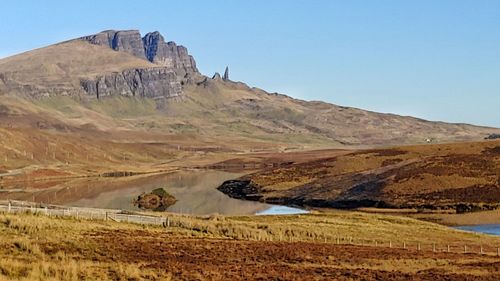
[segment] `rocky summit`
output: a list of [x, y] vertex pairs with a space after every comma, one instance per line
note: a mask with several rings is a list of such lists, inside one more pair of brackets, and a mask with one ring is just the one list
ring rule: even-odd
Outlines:
[[94, 35], [85, 36], [78, 39], [94, 44], [106, 46], [116, 51], [120, 51], [128, 53], [141, 59], [146, 59], [158, 67], [145, 69], [130, 69], [120, 72], [96, 77], [95, 79], [83, 80], [81, 84], [84, 90], [89, 94], [98, 98], [105, 96], [119, 95], [148, 97], [159, 98], [165, 97], [166, 98], [179, 97], [182, 93], [182, 89], [181, 84], [189, 82], [192, 77], [199, 75], [194, 58], [188, 54], [187, 48], [183, 46], [179, 46], [174, 42], [165, 42], [164, 38], [158, 31], [147, 33], [143, 38], [138, 30], [129, 30], [123, 31], [107, 30]]
[[129, 30], [123, 31], [107, 30], [94, 35], [85, 36], [78, 39], [83, 40], [93, 44], [108, 46], [114, 50], [126, 52], [141, 59], [146, 59], [151, 62], [164, 67], [187, 73], [198, 73], [194, 58], [188, 54], [187, 48], [183, 46], [178, 46], [174, 41], [165, 42], [164, 37], [158, 31], [147, 33], [143, 38], [138, 30]]
[[36, 98], [51, 96], [78, 96], [86, 98], [100, 98], [110, 96], [129, 96], [146, 97], [163, 100], [182, 96], [182, 85], [197, 80], [201, 75], [196, 67], [196, 62], [184, 46], [178, 45], [174, 42], [166, 42], [158, 31], [147, 33], [143, 38], [138, 30], [126, 30], [120, 31], [108, 30], [99, 33], [78, 38], [22, 54], [0, 61], [0, 92], [26, 95]]

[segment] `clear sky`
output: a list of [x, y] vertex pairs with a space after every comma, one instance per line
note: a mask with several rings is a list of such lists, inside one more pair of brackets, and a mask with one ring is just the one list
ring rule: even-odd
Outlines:
[[500, 127], [500, 0], [375, 0], [323, 1], [237, 0], [114, 1], [11, 1], [2, 1], [0, 12], [0, 58], [9, 55], [107, 29], [138, 29], [143, 33], [158, 30], [169, 40], [185, 45], [194, 56], [201, 71], [207, 75], [222, 71], [229, 64], [232, 79], [246, 82], [250, 85], [308, 100], [320, 100], [377, 111], [411, 115], [428, 119], [479, 124]]

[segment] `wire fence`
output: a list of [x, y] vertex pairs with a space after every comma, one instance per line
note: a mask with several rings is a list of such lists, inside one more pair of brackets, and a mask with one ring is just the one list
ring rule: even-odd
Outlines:
[[[89, 208], [77, 207], [65, 207], [52, 205], [44, 206], [39, 206], [34, 203], [30, 203], [22, 201], [10, 201], [6, 202], [0, 201], [0, 212], [15, 214], [18, 213], [30, 213], [56, 217], [71, 217], [79, 219], [100, 220], [133, 223], [147, 225], [154, 225], [166, 227], [178, 227], [196, 231], [204, 228], [191, 221], [185, 222], [186, 218], [175, 216], [170, 217], [166, 216], [156, 216], [140, 214], [133, 214], [125, 213], [121, 210]], [[397, 241], [360, 238], [348, 236], [332, 236], [328, 235], [322, 236], [298, 237], [287, 232], [272, 235], [260, 232], [251, 240], [275, 242], [319, 242], [342, 245], [349, 245], [392, 248], [418, 252], [423, 251], [439, 253], [452, 253], [475, 254], [494, 256], [500, 257], [500, 247], [492, 245], [480, 245], [476, 243], [467, 244], [454, 242], [450, 244], [395, 240]]]
[[28, 212], [50, 216], [61, 217], [73, 217], [79, 219], [102, 220], [107, 220], [119, 222], [126, 222], [151, 225], [169, 225], [169, 218], [165, 217], [153, 216], [134, 214], [128, 214], [124, 213], [120, 210], [91, 208], [71, 207], [64, 208], [64, 207], [47, 206], [43, 207], [37, 206], [33, 204], [28, 204], [17, 201], [16, 202], [0, 203], [0, 212], [13, 213], [24, 213]]

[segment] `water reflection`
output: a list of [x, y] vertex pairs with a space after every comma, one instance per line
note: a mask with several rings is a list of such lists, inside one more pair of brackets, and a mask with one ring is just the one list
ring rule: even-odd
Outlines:
[[269, 208], [269, 205], [257, 202], [243, 201], [230, 198], [216, 189], [223, 181], [241, 176], [240, 174], [217, 171], [185, 171], [172, 174], [149, 177], [139, 183], [129, 184], [118, 190], [103, 192], [92, 198], [84, 198], [71, 202], [67, 202], [67, 205], [105, 208], [133, 210], [139, 210], [130, 203], [141, 193], [148, 193], [156, 188], [161, 187], [174, 196], [178, 201], [167, 210], [171, 212], [183, 213], [200, 215], [209, 214], [222, 214], [239, 215], [252, 214]]
[[260, 215], [286, 215], [301, 214], [305, 214], [309, 212], [306, 210], [291, 207], [283, 206], [272, 206], [267, 209], [260, 211], [255, 214]]
[[134, 177], [112, 178], [95, 178], [75, 179], [65, 182], [57, 182], [49, 185], [48, 182], [36, 184], [15, 192], [0, 192], [0, 199], [10, 199], [30, 201], [61, 205], [129, 210], [139, 210], [132, 202], [142, 193], [148, 193], [157, 188], [163, 188], [178, 200], [173, 206], [169, 207], [167, 211], [200, 215], [213, 214], [242, 215], [253, 214], [268, 209], [270, 205], [257, 202], [245, 201], [230, 198], [216, 189], [225, 180], [236, 178], [244, 174], [211, 170], [202, 171], [184, 171], [168, 174]]

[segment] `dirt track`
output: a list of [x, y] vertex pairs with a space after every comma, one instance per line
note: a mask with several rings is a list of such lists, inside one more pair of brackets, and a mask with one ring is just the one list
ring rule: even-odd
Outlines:
[[[152, 236], [151, 233], [140, 231], [129, 233], [111, 231], [90, 234], [90, 240], [96, 244], [95, 257], [98, 261], [121, 261], [142, 264], [142, 268], [146, 268], [173, 273], [173, 280], [430, 280], [434, 281], [445, 280], [500, 280], [500, 258], [470, 254], [464, 254], [421, 252], [397, 249], [314, 243], [261, 242], [226, 240], [183, 238], [164, 234]], [[44, 251], [65, 250], [53, 245], [46, 248]]]

